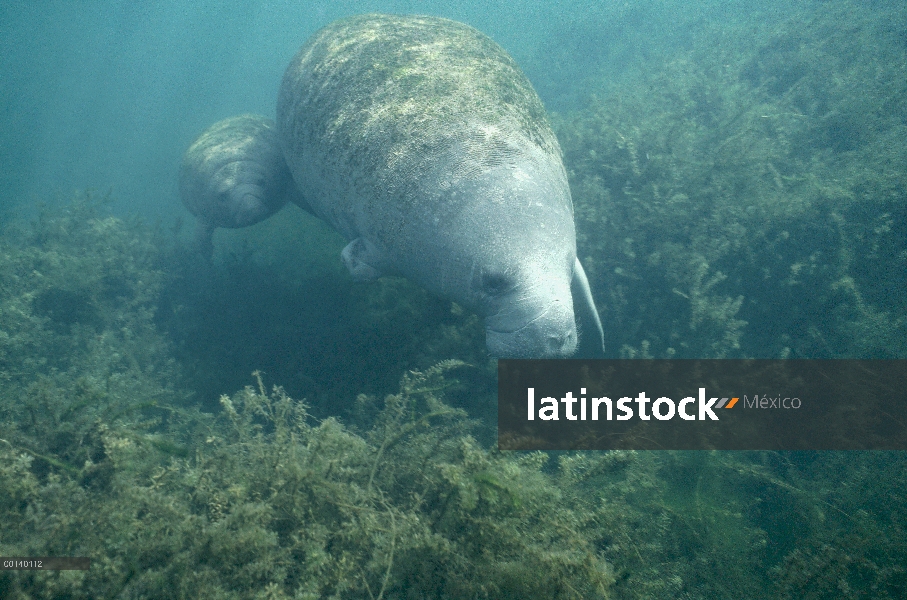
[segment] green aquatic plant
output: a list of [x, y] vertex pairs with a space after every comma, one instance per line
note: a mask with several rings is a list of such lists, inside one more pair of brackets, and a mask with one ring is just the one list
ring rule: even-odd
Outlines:
[[907, 357], [907, 322], [899, 316], [907, 312], [907, 255], [903, 247], [907, 187], [900, 167], [907, 158], [901, 139], [905, 132], [907, 50], [886, 28], [885, 20], [903, 20], [903, 8], [888, 8], [885, 16], [844, 1], [828, 12], [801, 7], [784, 16], [700, 26], [699, 38], [710, 40], [636, 59], [584, 108], [554, 119], [570, 176], [576, 211], [579, 249], [597, 296], [604, 298], [611, 352], [638, 347], [645, 339], [653, 356], [702, 357]]
[[564, 453], [559, 456], [558, 487], [582, 502], [598, 527], [588, 532], [614, 569], [613, 598], [773, 598], [900, 597], [907, 588], [902, 556], [907, 548], [907, 534], [896, 516], [906, 505], [899, 491], [907, 482], [903, 453], [753, 452], [652, 452], [616, 451], [604, 453]]
[[167, 415], [154, 407], [173, 403], [183, 396], [172, 387], [178, 375], [166, 341], [156, 330], [153, 319], [164, 273], [157, 269], [153, 232], [139, 223], [128, 223], [102, 213], [107, 200], [87, 194], [74, 199], [62, 212], [43, 211], [30, 227], [7, 231], [0, 255], [0, 393], [17, 401], [0, 405], [0, 435], [10, 447], [25, 453], [44, 469], [64, 469], [90, 478], [104, 469], [83, 466], [103, 462], [103, 427], [121, 422], [150, 431]]
[[[47, 265], [84, 249], [76, 264], [82, 280], [101, 282], [107, 273], [132, 273], [118, 290], [156, 281], [169, 259], [151, 228], [107, 217], [80, 198], [74, 208], [46, 214], [31, 231], [5, 237], [0, 264], [5, 295], [0, 302], [8, 369], [0, 385], [0, 550], [5, 556], [89, 556], [90, 571], [0, 571], [0, 595], [11, 598], [180, 597], [330, 597], [343, 598], [446, 597], [549, 598], [790, 597], [839, 588], [896, 598], [906, 589], [901, 562], [907, 539], [895, 515], [904, 512], [905, 463], [898, 453], [736, 453], [698, 452], [500, 453], [483, 441], [492, 425], [472, 420], [494, 406], [486, 382], [489, 365], [450, 360], [403, 373], [394, 393], [333, 396], [347, 417], [319, 417], [281, 388], [266, 389], [261, 373], [239, 393], [221, 396], [215, 413], [202, 413], [178, 384], [185, 381], [153, 316], [162, 301], [151, 292], [142, 303], [129, 293], [111, 295], [84, 288]], [[65, 327], [35, 307], [30, 289], [70, 289], [87, 303]], [[371, 299], [376, 328], [411, 309], [397, 304], [388, 288]], [[716, 272], [699, 265], [702, 295], [725, 282]], [[443, 326], [454, 330], [444, 344], [460, 348], [457, 307], [444, 307], [453, 312]], [[647, 355], [653, 348], [645, 339], [631, 351]]]
[[[439, 399], [448, 384], [444, 374], [462, 364], [452, 361], [404, 376], [399, 394], [387, 397], [372, 429], [360, 437], [334, 419], [313, 421], [303, 403], [292, 400], [279, 388], [267, 392], [259, 374], [255, 386], [221, 400], [223, 410], [217, 419], [197, 418], [202, 432], [190, 455], [153, 463], [139, 459], [139, 441], [123, 427], [99, 433], [111, 472], [103, 492], [66, 469], [42, 482], [33, 473], [33, 458], [8, 447], [0, 448], [4, 463], [0, 485], [8, 492], [1, 507], [21, 535], [3, 541], [3, 552], [33, 553], [37, 550], [93, 556], [94, 564], [90, 572], [6, 574], [0, 585], [12, 593], [50, 597], [67, 586], [72, 597], [106, 596], [137, 597], [251, 597], [257, 590], [276, 598], [373, 597], [458, 597], [575, 598], [607, 597], [611, 570], [582, 533], [590, 518], [571, 506], [542, 472], [544, 455], [506, 456], [483, 449], [466, 433], [470, 422]], [[25, 512], [45, 520], [21, 522]]]

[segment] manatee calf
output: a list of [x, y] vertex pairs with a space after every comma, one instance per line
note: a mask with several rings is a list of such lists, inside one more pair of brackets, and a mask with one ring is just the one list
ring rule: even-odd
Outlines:
[[254, 224], [270, 216], [285, 204], [294, 191], [292, 177], [284, 160], [273, 121], [257, 115], [241, 115], [220, 121], [201, 134], [185, 153], [180, 171], [179, 184], [181, 196], [185, 205], [199, 220], [197, 241], [204, 254], [210, 255], [212, 248], [211, 236], [215, 227], [236, 228]]

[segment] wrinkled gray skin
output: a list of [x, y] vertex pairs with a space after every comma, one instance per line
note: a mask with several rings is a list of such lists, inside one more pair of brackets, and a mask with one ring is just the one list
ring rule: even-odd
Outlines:
[[197, 242], [205, 256], [210, 256], [212, 249], [212, 234], [216, 227], [233, 228], [249, 226], [270, 216], [284, 206], [294, 191], [294, 185], [277, 140], [277, 133], [273, 121], [257, 115], [239, 115], [216, 123], [201, 134], [185, 153], [180, 171], [179, 187], [182, 199], [189, 211], [198, 218]]
[[[603, 355], [603, 332], [584, 271], [577, 258], [572, 203], [559, 147], [539, 98], [510, 56], [494, 42], [470, 26], [439, 18], [366, 15], [337, 21], [316, 33], [300, 50], [286, 70], [278, 98], [277, 129], [280, 148], [298, 189], [293, 201], [328, 222], [349, 240], [341, 255], [354, 279], [370, 280], [385, 274], [400, 274], [484, 317], [488, 350], [494, 357], [566, 357], [578, 352], [582, 357]], [[231, 195], [232, 217], [209, 222], [241, 224], [245, 194]], [[201, 215], [213, 210], [217, 203], [201, 202]]]

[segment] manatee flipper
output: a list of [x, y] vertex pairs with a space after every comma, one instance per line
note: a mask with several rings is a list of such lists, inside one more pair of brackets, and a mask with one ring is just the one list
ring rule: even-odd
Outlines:
[[211, 260], [213, 253], [213, 234], [216, 227], [209, 221], [200, 219], [196, 230], [195, 239], [195, 246], [198, 252], [206, 259]]
[[588, 279], [578, 258], [575, 258], [574, 271], [571, 283], [571, 288], [574, 304], [574, 311], [580, 332], [579, 344], [574, 358], [602, 358], [604, 354], [604, 336], [603, 329], [598, 312], [595, 306]]
[[353, 240], [342, 250], [341, 258], [353, 278], [358, 281], [372, 281], [386, 274], [380, 266], [386, 262], [378, 250], [371, 246], [367, 241], [360, 237]]

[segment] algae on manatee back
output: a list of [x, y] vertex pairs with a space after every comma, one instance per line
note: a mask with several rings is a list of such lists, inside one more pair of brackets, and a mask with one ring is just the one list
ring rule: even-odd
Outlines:
[[[298, 153], [306, 143], [342, 152], [337, 160], [355, 160], [370, 175], [383, 174], [372, 186], [377, 194], [387, 182], [406, 179], [399, 174], [433, 167], [429, 162], [439, 148], [446, 148], [453, 143], [470, 144], [472, 166], [463, 164], [465, 170], [500, 159], [515, 140], [501, 137], [505, 125], [511, 134], [516, 133], [548, 153], [560, 154], [558, 143], [549, 126], [544, 106], [513, 59], [488, 37], [471, 27], [448, 19], [365, 15], [334, 22], [313, 35], [296, 58], [313, 67], [311, 95], [299, 99], [294, 111], [305, 111], [306, 121], [320, 124], [320, 128], [292, 138], [299, 146], [288, 149]], [[461, 131], [475, 131], [478, 122], [489, 140], [458, 140]], [[369, 156], [344, 156], [343, 149], [369, 147]], [[446, 123], [444, 130], [437, 127], [436, 123]]]

